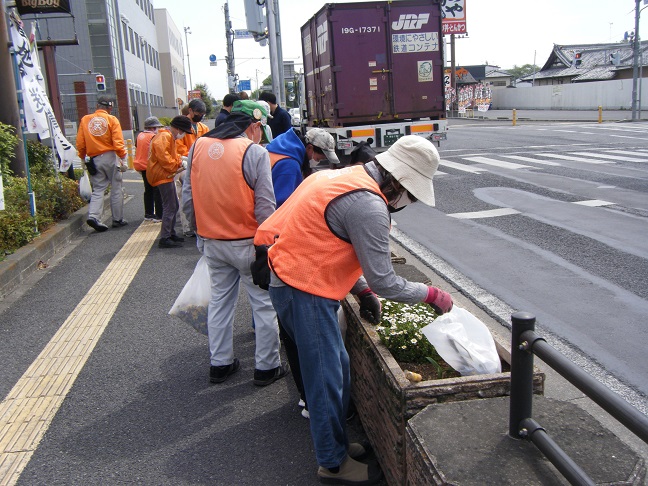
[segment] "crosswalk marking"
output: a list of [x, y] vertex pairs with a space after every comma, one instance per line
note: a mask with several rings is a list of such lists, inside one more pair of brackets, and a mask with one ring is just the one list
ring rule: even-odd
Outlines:
[[561, 166], [561, 164], [556, 162], [540, 160], [529, 157], [513, 155], [501, 155], [504, 157], [525, 162], [537, 163], [539, 164], [551, 166]]
[[497, 167], [509, 169], [513, 169], [532, 168], [529, 166], [518, 164], [502, 161], [495, 159], [484, 157], [468, 157], [463, 160], [468, 160], [473, 162], [480, 163]]
[[596, 200], [586, 200], [582, 201], [574, 202], [574, 204], [582, 205], [592, 207], [597, 207], [610, 205], [614, 205], [615, 203], [594, 199]]
[[468, 165], [462, 164], [441, 159], [440, 161], [440, 165], [452, 168], [458, 170], [466, 172], [478, 174], [484, 172], [485, 169], [476, 168]]
[[471, 212], [457, 213], [451, 214], [447, 215], [458, 219], [471, 219], [486, 218], [502, 216], [515, 214], [519, 214], [519, 211], [511, 208], [500, 208], [496, 209]]
[[573, 152], [574, 155], [580, 155], [590, 157], [600, 158], [612, 160], [632, 162], [645, 162], [645, 160], [641, 159], [616, 155], [611, 155], [602, 153], [586, 152]]
[[555, 158], [572, 161], [581, 162], [592, 164], [606, 164], [606, 163], [610, 164], [615, 162], [608, 160], [603, 160], [589, 159], [581, 157], [577, 157], [568, 155], [547, 153], [533, 154], [540, 157], [546, 157]]
[[614, 153], [624, 155], [634, 156], [641, 157], [648, 157], [648, 153], [642, 152], [633, 151], [619, 150], [606, 150], [605, 153]]

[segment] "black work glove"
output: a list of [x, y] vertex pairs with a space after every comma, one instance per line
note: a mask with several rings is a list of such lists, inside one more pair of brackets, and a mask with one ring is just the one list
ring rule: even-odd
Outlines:
[[381, 320], [381, 304], [375, 293], [369, 289], [366, 289], [357, 294], [360, 301], [360, 316], [373, 324], [378, 324]]

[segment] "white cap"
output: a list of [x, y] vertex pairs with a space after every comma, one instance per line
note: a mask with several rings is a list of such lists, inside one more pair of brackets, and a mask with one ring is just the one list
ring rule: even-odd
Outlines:
[[335, 152], [335, 142], [333, 136], [325, 130], [320, 128], [311, 128], [306, 132], [305, 139], [306, 143], [309, 143], [321, 149], [326, 156], [329, 162], [335, 164], [341, 164]]
[[421, 136], [415, 135], [408, 135], [400, 138], [385, 152], [376, 155], [376, 159], [381, 166], [390, 173], [402, 186], [419, 200], [430, 206], [435, 206], [435, 199], [432, 178], [438, 167], [440, 160], [439, 155], [433, 143]]

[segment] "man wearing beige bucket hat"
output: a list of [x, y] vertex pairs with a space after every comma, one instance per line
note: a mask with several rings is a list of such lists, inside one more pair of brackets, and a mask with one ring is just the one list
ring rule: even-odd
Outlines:
[[349, 292], [360, 296], [361, 314], [372, 322], [379, 322], [381, 309], [374, 293], [391, 300], [408, 303], [427, 302], [439, 315], [452, 309], [451, 295], [440, 289], [408, 281], [397, 275], [392, 267], [389, 240], [391, 213], [419, 200], [428, 205], [435, 203], [432, 179], [439, 163], [439, 154], [431, 142], [421, 136], [404, 136], [386, 151], [364, 165], [316, 173], [306, 179], [279, 209], [261, 224], [255, 238], [255, 245], [267, 242], [269, 237], [275, 243], [268, 249], [268, 259], [271, 270], [270, 297], [284, 328], [297, 345], [310, 417], [310, 426], [319, 467], [318, 476], [324, 482], [338, 481], [344, 484], [373, 484], [380, 479], [381, 473], [356, 460], [363, 453], [358, 444], [349, 444], [346, 432], [346, 416], [350, 393], [349, 359], [339, 329], [337, 315], [340, 300]]

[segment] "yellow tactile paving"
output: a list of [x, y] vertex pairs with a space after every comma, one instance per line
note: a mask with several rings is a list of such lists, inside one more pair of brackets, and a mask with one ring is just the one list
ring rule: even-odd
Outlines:
[[136, 230], [74, 310], [2, 402], [0, 406], [0, 486], [7, 486], [15, 484], [34, 452], [52, 420], [109, 322], [128, 286], [133, 279], [159, 233], [159, 226], [153, 223], [145, 222]]

